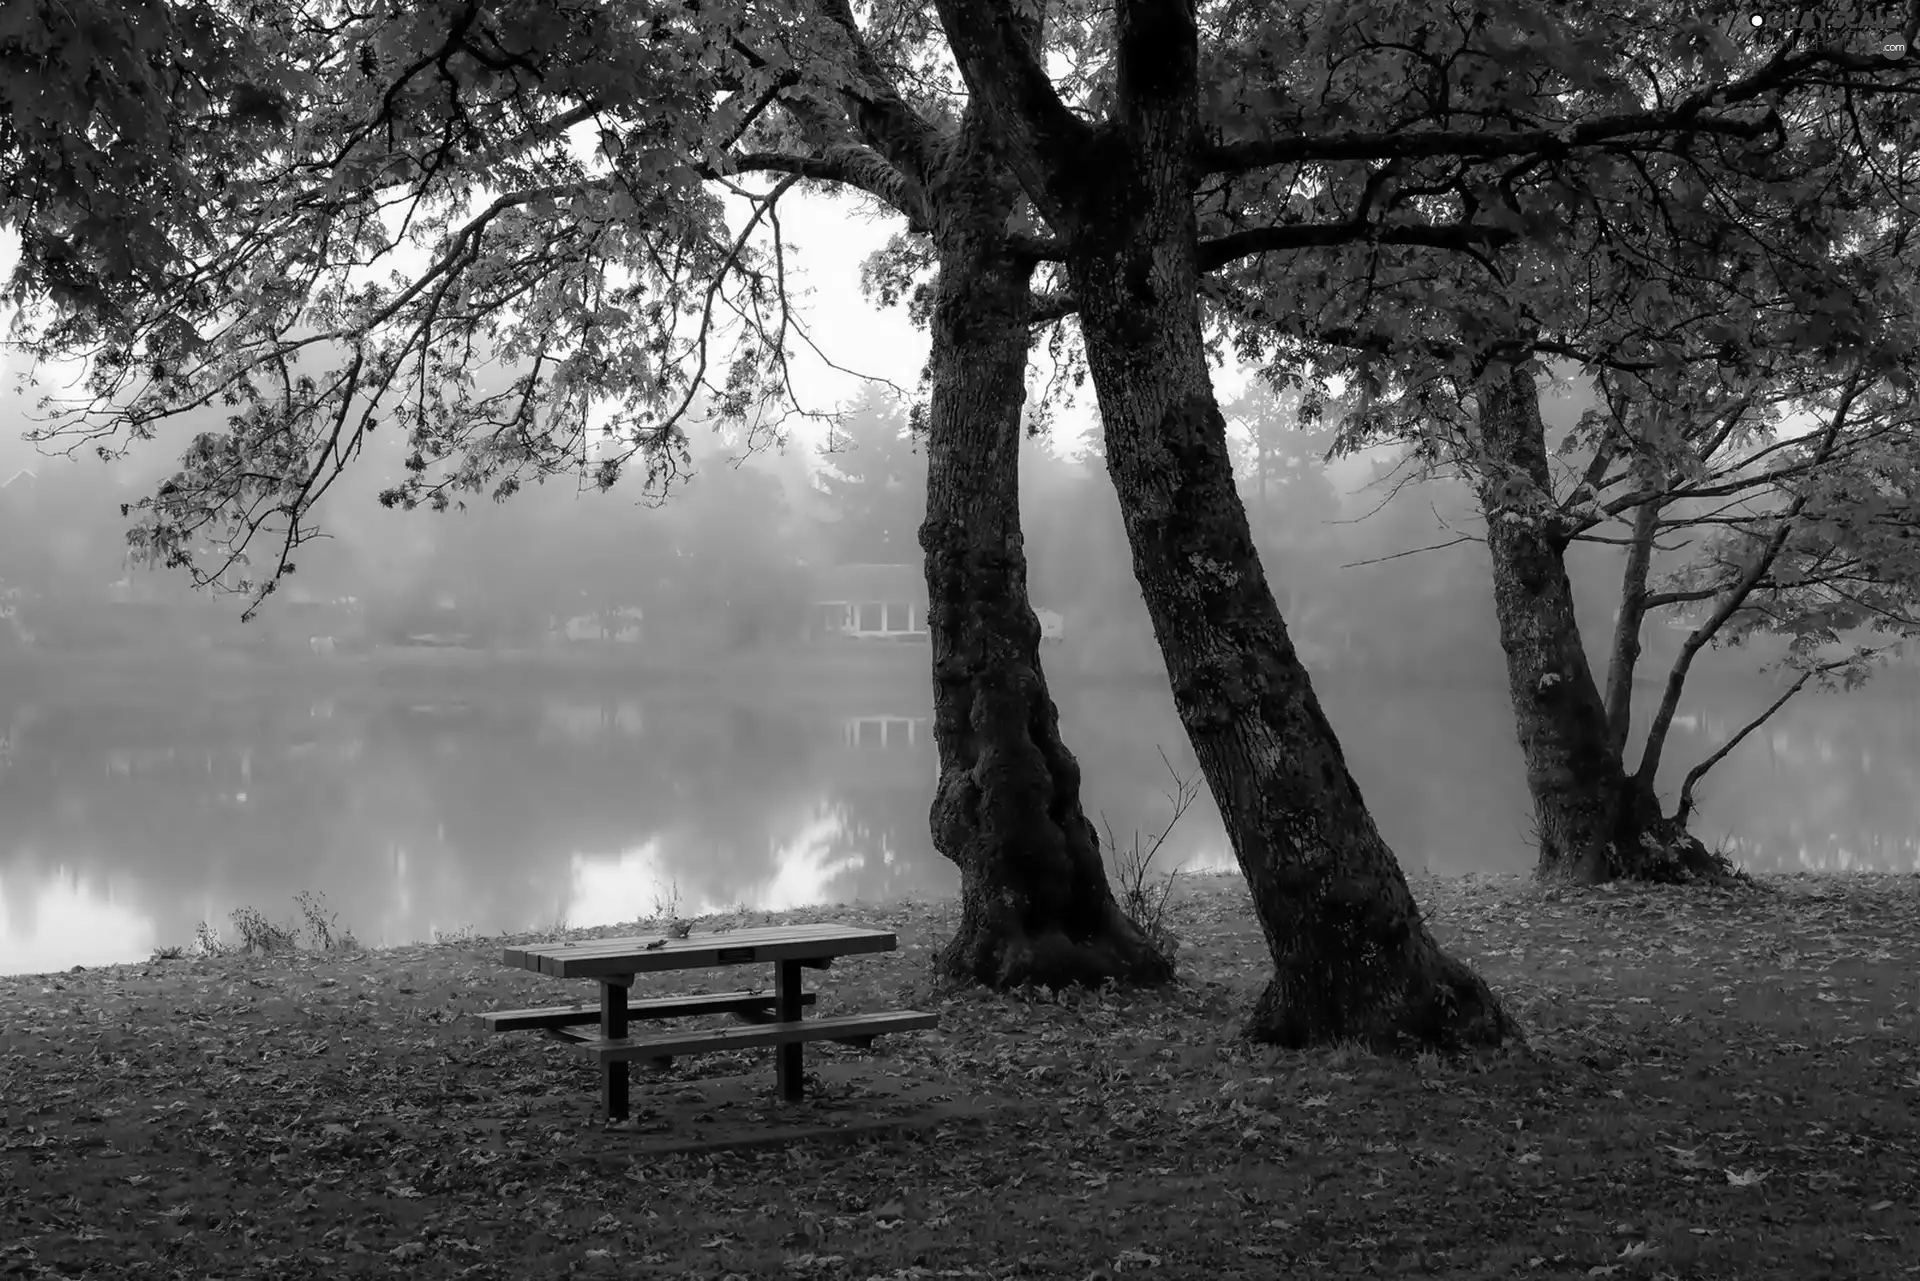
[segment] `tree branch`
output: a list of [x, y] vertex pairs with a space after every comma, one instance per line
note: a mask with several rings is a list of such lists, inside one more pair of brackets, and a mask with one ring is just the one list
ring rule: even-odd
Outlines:
[[[870, 195], [907, 217], [910, 231], [923, 232], [931, 228], [932, 212], [923, 187], [912, 182], [876, 150], [856, 143], [828, 145], [815, 155], [795, 155], [778, 152], [749, 153], [735, 158], [732, 163], [736, 172], [773, 172], [851, 186]], [[716, 176], [702, 170], [703, 176]]]
[[1743, 79], [1699, 90], [1669, 108], [1603, 116], [1558, 128], [1536, 128], [1497, 133], [1480, 130], [1444, 130], [1293, 136], [1228, 144], [1200, 143], [1195, 161], [1200, 174], [1237, 174], [1274, 165], [1333, 160], [1381, 160], [1450, 157], [1486, 159], [1532, 155], [1555, 155], [1637, 135], [1682, 133], [1740, 138], [1760, 137], [1780, 127], [1778, 113], [1771, 105], [1759, 120], [1708, 114], [1713, 110], [1757, 101], [1821, 68], [1876, 73], [1885, 71], [1885, 63], [1832, 48], [1818, 48], [1792, 56], [1778, 56]]
[[1065, 261], [1065, 247], [1058, 239], [1015, 230], [1011, 230], [1006, 233], [1004, 242], [1009, 252], [1017, 256], [1023, 256], [1038, 262], [1060, 263]]
[[1036, 327], [1056, 322], [1079, 311], [1079, 300], [1068, 290], [1050, 290], [1033, 294], [1030, 303], [1028, 320], [1029, 326]]
[[1685, 777], [1679, 792], [1676, 810], [1676, 822], [1684, 827], [1692, 811], [1694, 787], [1706, 773], [1729, 754], [1753, 731], [1768, 720], [1789, 700], [1802, 689], [1812, 676], [1847, 666], [1858, 659], [1850, 657], [1826, 662], [1803, 672], [1795, 682], [1763, 711], [1733, 735], [1717, 750], [1692, 768]]
[[816, 0], [825, 16], [842, 30], [852, 47], [855, 68], [864, 84], [863, 90], [848, 86], [841, 91], [849, 104], [852, 123], [869, 145], [895, 167], [918, 192], [921, 203], [925, 203], [924, 189], [933, 170], [938, 139], [933, 127], [912, 108], [898, 92], [860, 30], [848, 0]]
[[934, 0], [954, 58], [974, 100], [986, 114], [1006, 148], [1005, 163], [1046, 218], [1057, 227], [1063, 225], [1077, 195], [1068, 177], [1083, 166], [1098, 137], [1098, 131], [1071, 111], [1059, 97], [1008, 0]]
[[1530, 129], [1501, 133], [1473, 130], [1444, 130], [1299, 136], [1201, 147], [1196, 163], [1198, 174], [1236, 175], [1276, 165], [1348, 160], [1376, 161], [1441, 158], [1484, 160], [1536, 155], [1559, 156], [1572, 150], [1638, 134], [1678, 132], [1752, 138], [1772, 132], [1776, 120], [1772, 112], [1756, 121], [1703, 116], [1684, 124], [1678, 111], [1605, 117], [1557, 129]]
[[[1633, 673], [1641, 653], [1641, 628], [1649, 607], [1647, 585], [1661, 504], [1657, 499], [1642, 505], [1636, 513], [1622, 576], [1621, 596], [1608, 662], [1604, 699], [1607, 739], [1615, 759], [1623, 758], [1631, 722]], [[1660, 468], [1644, 449], [1633, 459], [1636, 470], [1651, 489], [1661, 487]]]
[[1430, 551], [1443, 549], [1466, 542], [1482, 542], [1486, 540], [1470, 535], [1461, 535], [1447, 541], [1404, 550], [1385, 555], [1342, 564], [1337, 568], [1344, 569], [1385, 562]]
[[[1686, 637], [1670, 672], [1634, 777], [1648, 785], [1652, 783], [1688, 671], [1696, 655], [1743, 604], [1770, 569], [1797, 524], [1800, 514], [1812, 496], [1804, 490], [1788, 504], [1777, 526], [1753, 562], [1740, 576], [1706, 620]], [[1832, 452], [1852, 406], [1863, 389], [1864, 372], [1856, 367], [1820, 442], [1816, 459], [1823, 462]]]
[[1458, 250], [1505, 247], [1519, 238], [1519, 233], [1507, 228], [1457, 223], [1436, 226], [1419, 224], [1373, 224], [1363, 218], [1331, 223], [1304, 223], [1256, 227], [1199, 242], [1199, 265], [1202, 273], [1217, 270], [1236, 260], [1263, 253], [1366, 242]]
[[1645, 612], [1676, 604], [1688, 603], [1715, 598], [1719, 593], [1720, 587], [1686, 590], [1678, 590], [1646, 594], [1642, 602]]

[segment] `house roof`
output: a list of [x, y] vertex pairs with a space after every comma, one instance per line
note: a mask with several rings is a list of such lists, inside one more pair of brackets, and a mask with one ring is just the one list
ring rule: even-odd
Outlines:
[[824, 601], [925, 600], [926, 590], [923, 568], [917, 564], [844, 564], [825, 567], [819, 572], [815, 596]]

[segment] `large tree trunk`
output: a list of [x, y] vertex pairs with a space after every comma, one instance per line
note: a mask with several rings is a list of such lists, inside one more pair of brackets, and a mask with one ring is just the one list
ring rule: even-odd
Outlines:
[[[1678, 823], [1664, 817], [1650, 776], [1640, 777], [1623, 766], [1624, 726], [1612, 726], [1585, 652], [1563, 558], [1568, 542], [1553, 508], [1544, 431], [1533, 374], [1522, 366], [1495, 375], [1480, 391], [1480, 459], [1474, 471], [1486, 521], [1495, 602], [1517, 731], [1538, 823], [1538, 876], [1593, 884], [1620, 878], [1657, 880], [1722, 879], [1720, 863]], [[1615, 647], [1638, 651], [1637, 632], [1631, 642], [1616, 636]], [[1631, 688], [1621, 688], [1616, 702], [1624, 716]], [[1630, 667], [1615, 676], [1615, 684], [1630, 679]]]
[[1276, 968], [1245, 1029], [1254, 1038], [1290, 1046], [1355, 1039], [1377, 1048], [1498, 1043], [1515, 1030], [1496, 999], [1472, 969], [1443, 951], [1428, 932], [1393, 854], [1379, 834], [1291, 642], [1259, 561], [1231, 470], [1224, 420], [1211, 387], [1200, 325], [1196, 236], [1190, 187], [1174, 161], [1186, 137], [1161, 137], [1137, 184], [1120, 175], [1080, 204], [1067, 261], [1105, 430], [1108, 469], [1118, 490], [1133, 561], [1180, 713], [1248, 884]]
[[1039, 659], [1041, 630], [1028, 597], [1018, 498], [1018, 463], [1029, 351], [1031, 261], [1008, 254], [1004, 227], [1016, 193], [984, 146], [984, 128], [971, 112], [931, 189], [940, 272], [932, 330], [927, 514], [920, 533], [930, 600], [936, 740], [941, 770], [931, 816], [934, 845], [962, 869], [962, 918], [940, 961], [947, 973], [993, 985], [1166, 981], [1173, 975], [1170, 961], [1121, 913], [1110, 890], [1095, 829], [1081, 807], [1079, 765], [1064, 743]]

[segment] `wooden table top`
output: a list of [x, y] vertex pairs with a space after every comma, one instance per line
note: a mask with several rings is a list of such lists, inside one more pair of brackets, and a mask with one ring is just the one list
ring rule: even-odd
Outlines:
[[559, 978], [590, 978], [751, 963], [822, 960], [842, 955], [894, 951], [898, 943], [892, 931], [830, 923], [736, 929], [722, 932], [696, 932], [682, 939], [647, 935], [553, 943], [507, 948], [502, 951], [502, 963]]

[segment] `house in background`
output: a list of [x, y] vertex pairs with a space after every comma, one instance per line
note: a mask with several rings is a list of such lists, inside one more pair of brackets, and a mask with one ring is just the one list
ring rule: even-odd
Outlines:
[[596, 611], [571, 615], [563, 619], [556, 616], [551, 620], [552, 630], [569, 642], [608, 642], [635, 645], [644, 639], [644, 610], [638, 606], [617, 606]]
[[824, 568], [819, 574], [807, 628], [808, 637], [842, 637], [865, 640], [924, 640], [927, 636], [927, 598], [923, 571], [919, 565], [885, 564], [847, 564]]
[[[916, 641], [928, 638], [928, 601], [923, 568], [917, 564], [845, 564], [820, 570], [806, 633], [808, 638], [841, 637], [863, 640]], [[1064, 637], [1064, 619], [1055, 611], [1036, 608], [1044, 642], [1057, 642]]]

